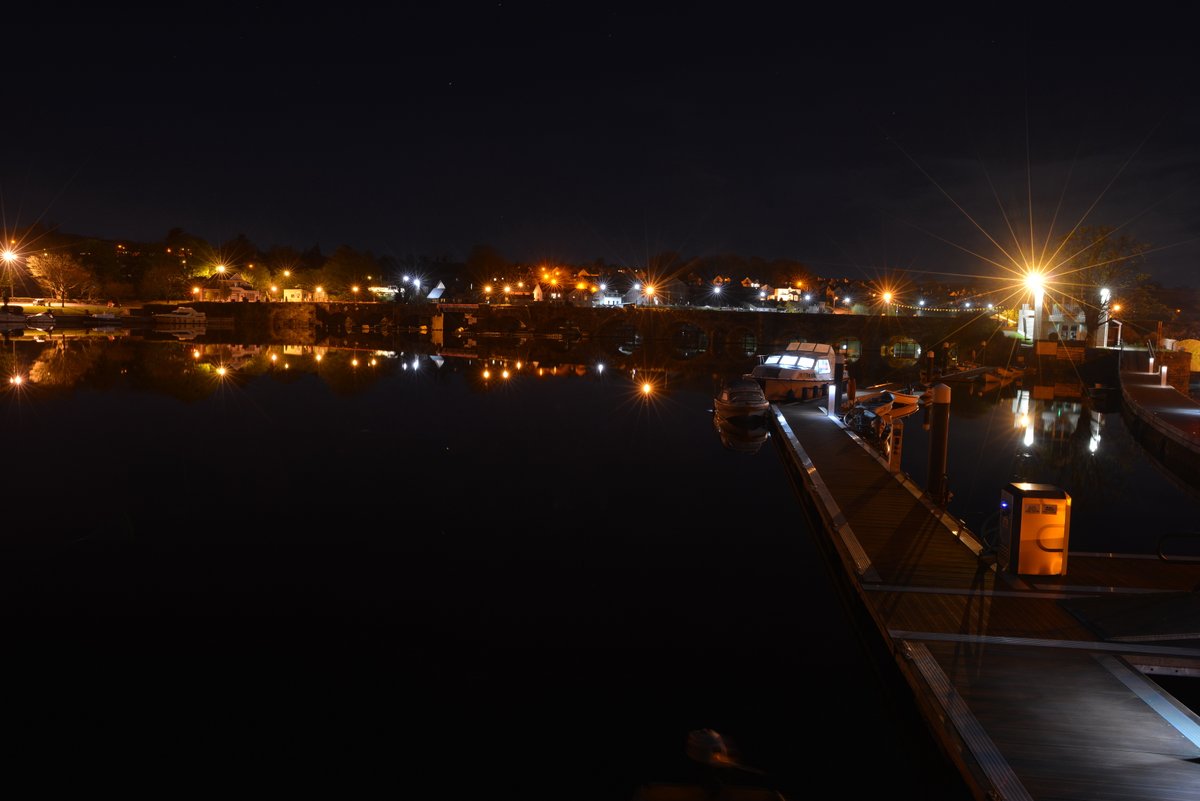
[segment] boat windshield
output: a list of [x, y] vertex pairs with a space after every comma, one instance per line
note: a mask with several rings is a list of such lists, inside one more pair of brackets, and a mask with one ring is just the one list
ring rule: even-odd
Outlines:
[[818, 372], [825, 373], [831, 372], [829, 361], [828, 359], [821, 359], [817, 361], [817, 368]]
[[799, 368], [807, 370], [812, 369], [816, 361], [811, 357], [805, 357], [799, 357], [797, 361]]
[[767, 356], [763, 363], [770, 365], [779, 364], [781, 357], [778, 355], [771, 355]]
[[790, 367], [796, 366], [799, 360], [798, 357], [792, 355], [782, 356], [779, 363], [783, 366]]

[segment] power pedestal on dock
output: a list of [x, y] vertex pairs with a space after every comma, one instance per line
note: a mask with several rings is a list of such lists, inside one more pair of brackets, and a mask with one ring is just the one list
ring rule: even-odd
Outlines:
[[1054, 485], [1017, 482], [1011, 482], [1001, 492], [1000, 528], [997, 561], [1000, 567], [1012, 573], [1030, 575], [1065, 575], [1067, 570], [1071, 499], [1068, 493]]

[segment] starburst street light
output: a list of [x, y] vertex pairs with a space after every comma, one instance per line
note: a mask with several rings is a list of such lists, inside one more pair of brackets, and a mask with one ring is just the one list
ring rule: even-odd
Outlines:
[[1045, 291], [1046, 276], [1039, 269], [1033, 269], [1026, 273], [1024, 280], [1025, 286], [1034, 297], [1034, 315], [1030, 333], [1031, 340], [1037, 341], [1040, 335], [1042, 310]]
[[13, 294], [14, 288], [14, 264], [19, 260], [19, 254], [10, 247], [3, 250], [0, 254], [0, 258], [4, 263], [4, 271], [7, 278], [7, 290], [3, 297], [4, 305], [7, 305]]

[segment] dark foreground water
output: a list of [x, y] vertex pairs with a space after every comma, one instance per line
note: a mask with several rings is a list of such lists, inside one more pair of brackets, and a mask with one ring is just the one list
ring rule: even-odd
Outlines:
[[[934, 746], [890, 660], [824, 560], [773, 443], [754, 431], [723, 442], [709, 411], [717, 372], [670, 373], [654, 366], [539, 359], [435, 359], [421, 342], [352, 350], [118, 339], [76, 341], [6, 342], [6, 367], [28, 378], [4, 391], [0, 417], [10, 461], [5, 484], [3, 592], [12, 764], [31, 766], [48, 789], [64, 784], [172, 794], [186, 788], [359, 793], [367, 789], [451, 797], [627, 799], [642, 782], [688, 780], [696, 772], [683, 753], [687, 732], [708, 726], [728, 736], [764, 782], [797, 799], [833, 786], [856, 797], [968, 798], [959, 778]], [[973, 497], [963, 460], [951, 461], [956, 500]], [[1000, 491], [990, 477], [974, 484], [984, 499]]]

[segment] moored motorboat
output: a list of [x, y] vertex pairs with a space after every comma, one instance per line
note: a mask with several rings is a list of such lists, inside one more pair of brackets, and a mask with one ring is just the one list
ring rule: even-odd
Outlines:
[[857, 396], [852, 408], [860, 408], [878, 414], [883, 414], [889, 411], [893, 407], [895, 400], [890, 391], [881, 391], [872, 394]]
[[1018, 368], [996, 367], [982, 374], [981, 379], [984, 383], [1007, 383], [1023, 376], [1025, 372], [1024, 368]]
[[205, 327], [207, 315], [189, 306], [180, 306], [169, 312], [153, 313], [153, 320], [156, 325], [166, 326]]
[[913, 384], [885, 383], [867, 387], [863, 394], [867, 397], [883, 392], [891, 394], [894, 404], [899, 405], [917, 404], [930, 401], [932, 397], [932, 388], [923, 384]]
[[768, 410], [770, 405], [762, 388], [756, 381], [746, 378], [739, 378], [724, 383], [714, 399], [714, 412], [723, 418], [763, 416]]
[[768, 354], [744, 377], [757, 381], [769, 401], [808, 400], [825, 397], [829, 388], [838, 378], [835, 369], [841, 355], [828, 343], [792, 341], [782, 350]]
[[47, 330], [54, 327], [56, 323], [56, 319], [52, 312], [44, 312], [25, 316], [25, 322], [29, 327]]
[[938, 374], [937, 380], [945, 382], [958, 382], [975, 381], [988, 372], [990, 368], [983, 366], [964, 366], [960, 365], [958, 369], [951, 371]]
[[85, 316], [83, 320], [84, 324], [99, 326], [115, 326], [120, 324], [124, 320], [124, 315], [120, 315], [112, 312], [99, 312], [91, 314]]

